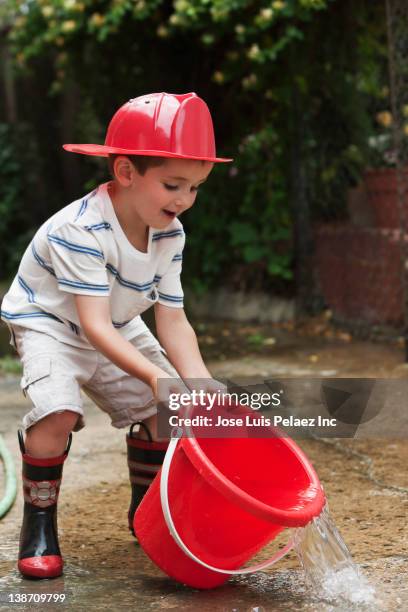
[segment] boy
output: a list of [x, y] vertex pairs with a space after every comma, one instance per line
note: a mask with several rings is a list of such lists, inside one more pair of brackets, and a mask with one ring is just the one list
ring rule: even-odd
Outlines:
[[[184, 313], [180, 278], [184, 231], [177, 217], [193, 205], [200, 185], [205, 182], [215, 163], [230, 161], [216, 157], [211, 117], [205, 102], [193, 93], [181, 95], [161, 93], [146, 95], [130, 100], [119, 109], [111, 120], [104, 145], [63, 145], [67, 151], [108, 157], [113, 180], [59, 211], [40, 228], [23, 256], [18, 273], [2, 304], [1, 317], [10, 327], [13, 343], [23, 363], [22, 390], [32, 399], [33, 407], [23, 420], [26, 439], [18, 432], [23, 460], [24, 517], [20, 538], [19, 569], [23, 575], [44, 578], [61, 575], [63, 564], [58, 542], [56, 511], [63, 464], [69, 451], [71, 433], [84, 427], [80, 388], [84, 390], [101, 409], [109, 413], [113, 426], [120, 428], [131, 426], [127, 439], [132, 498], [128, 516], [131, 531], [135, 511], [164, 458], [167, 442], [157, 441], [156, 412], [159, 379], [180, 379], [171, 387], [186, 390], [180, 378], [211, 378], [200, 354], [195, 334]], [[161, 345], [148, 330], [139, 315], [154, 304], [157, 332]], [[132, 432], [134, 422], [141, 423], [140, 434]]]

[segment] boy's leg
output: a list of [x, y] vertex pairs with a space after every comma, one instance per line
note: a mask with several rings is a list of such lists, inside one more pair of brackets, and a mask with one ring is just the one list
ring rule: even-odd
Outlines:
[[[140, 426], [135, 438], [132, 431], [133, 425], [126, 437], [127, 442], [129, 475], [131, 486], [131, 500], [128, 513], [128, 526], [134, 536], [134, 515], [143, 498], [161, 467], [170, 441], [159, 437], [158, 430], [157, 407], [154, 405], [154, 414], [143, 419]], [[173, 377], [178, 378], [178, 374], [163, 352], [158, 342], [154, 339], [155, 343], [148, 347], [139, 349], [145, 356]]]
[[57, 520], [57, 503], [62, 476], [63, 464], [68, 454], [72, 436], [71, 432], [77, 422], [78, 414], [70, 411], [62, 411], [48, 416], [39, 421], [28, 430], [25, 444], [20, 430], [19, 438], [23, 467], [22, 471], [24, 502], [24, 514], [20, 537], [18, 569], [25, 576], [40, 578], [50, 578], [62, 575], [63, 563], [58, 541]]
[[69, 435], [73, 430], [78, 420], [78, 413], [67, 410], [61, 410], [47, 416], [36, 423], [26, 431], [25, 445], [26, 453], [32, 457], [46, 458], [58, 456], [62, 454], [66, 448]]
[[[150, 387], [141, 381], [127, 374], [100, 355], [100, 362], [98, 370], [93, 378], [83, 389], [99, 407], [110, 415], [113, 427], [122, 428], [131, 426], [129, 433], [126, 435], [129, 475], [131, 486], [131, 499], [128, 515], [129, 528], [133, 533], [133, 522], [134, 514], [148, 488], [162, 465], [169, 441], [158, 438], [157, 427], [157, 407]], [[147, 328], [144, 332], [130, 341], [145, 357], [175, 378], [179, 378], [178, 373], [166, 357], [162, 348], [157, 340]]]
[[20, 444], [23, 462], [24, 517], [21, 531], [18, 567], [24, 575], [47, 578], [61, 575], [63, 565], [58, 542], [57, 527], [57, 503], [64, 462], [68, 453], [67, 443], [72, 429], [76, 431], [84, 427], [82, 403], [79, 388], [82, 381], [91, 378], [96, 366], [96, 355], [91, 351], [79, 349], [60, 342], [47, 334], [15, 326], [13, 328], [15, 345], [23, 365], [21, 385], [24, 394], [31, 399], [32, 407], [23, 420], [23, 426], [26, 431], [26, 441], [20, 434]]
[[157, 440], [156, 427], [157, 416], [154, 415], [143, 422], [136, 422], [131, 425], [129, 432], [126, 436], [129, 477], [131, 485], [131, 499], [128, 512], [128, 522], [129, 530], [135, 535], [133, 526], [135, 513], [143, 498], [156, 475], [162, 466], [168, 446], [168, 440]]

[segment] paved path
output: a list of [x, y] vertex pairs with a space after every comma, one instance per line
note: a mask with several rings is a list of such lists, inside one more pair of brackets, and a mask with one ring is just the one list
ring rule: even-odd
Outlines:
[[[66, 593], [69, 610], [161, 610], [168, 609], [207, 612], [242, 610], [345, 610], [309, 599], [296, 557], [292, 554], [278, 564], [275, 569], [250, 577], [235, 579], [223, 587], [210, 592], [199, 592], [171, 582], [156, 569], [132, 539], [126, 528], [126, 516], [129, 493], [126, 462], [124, 432], [111, 428], [107, 416], [90, 403], [86, 402], [87, 427], [75, 435], [71, 453], [65, 467], [60, 507], [60, 537], [66, 563], [65, 577], [50, 581], [34, 582], [22, 579], [14, 568], [22, 503], [21, 494], [11, 512], [0, 523], [0, 593]], [[355, 559], [372, 582], [379, 586], [376, 609], [403, 609], [408, 595], [407, 579], [408, 555], [407, 528], [408, 506], [408, 443], [402, 438], [393, 440], [307, 440], [299, 443], [313, 462], [324, 486], [332, 515]], [[253, 358], [212, 364], [214, 376], [322, 376], [362, 376], [367, 375], [406, 376], [406, 369], [398, 365], [400, 356], [379, 345], [359, 343], [355, 348], [351, 345], [327, 345], [320, 350], [317, 361], [311, 363], [303, 347], [267, 358]], [[28, 405], [18, 389], [18, 379], [11, 377], [0, 380], [0, 429], [19, 466], [16, 428]], [[259, 556], [260, 560], [271, 554], [273, 546], [268, 546]], [[40, 609], [63, 609], [66, 604], [48, 605]], [[9, 608], [22, 610], [36, 608], [32, 605]]]

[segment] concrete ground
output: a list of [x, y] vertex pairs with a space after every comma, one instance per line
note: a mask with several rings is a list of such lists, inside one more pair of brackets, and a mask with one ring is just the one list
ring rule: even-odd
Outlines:
[[[86, 405], [87, 428], [75, 435], [69, 459], [65, 464], [59, 511], [60, 541], [65, 559], [66, 569], [63, 577], [46, 581], [30, 581], [20, 577], [15, 566], [22, 498], [20, 493], [12, 510], [0, 523], [0, 601], [4, 600], [5, 593], [66, 593], [64, 604], [0, 604], [8, 609], [133, 610], [233, 611], [266, 610], [350, 610], [350, 605], [326, 603], [312, 598], [307, 588], [295, 554], [291, 554], [269, 570], [249, 577], [234, 578], [218, 589], [202, 592], [174, 583], [152, 564], [127, 531], [126, 517], [129, 495], [124, 433], [110, 427], [107, 417], [87, 400]], [[354, 558], [377, 591], [375, 606], [354, 608], [382, 610], [405, 609], [408, 596], [408, 541], [407, 534], [408, 500], [408, 444], [403, 434], [395, 439], [327, 440], [307, 440], [298, 442], [311, 460], [324, 486], [331, 513]], [[277, 334], [269, 354], [239, 355], [236, 359], [224, 356], [208, 363], [214, 377], [269, 376], [314, 376], [407, 378], [408, 371], [402, 364], [402, 349], [398, 346], [334, 340], [310, 339], [289, 334], [281, 338]], [[0, 429], [19, 467], [16, 430], [28, 404], [19, 391], [18, 378], [7, 375], [0, 380]], [[270, 555], [276, 545], [271, 544], [256, 558], [260, 560]]]

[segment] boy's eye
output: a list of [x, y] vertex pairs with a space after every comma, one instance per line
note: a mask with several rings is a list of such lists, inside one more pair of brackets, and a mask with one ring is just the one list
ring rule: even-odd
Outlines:
[[[166, 183], [163, 183], [164, 186], [167, 190], [172, 191], [179, 189], [179, 186], [175, 185], [171, 185]], [[191, 187], [191, 191], [193, 192], [197, 192], [198, 191], [198, 187]]]

